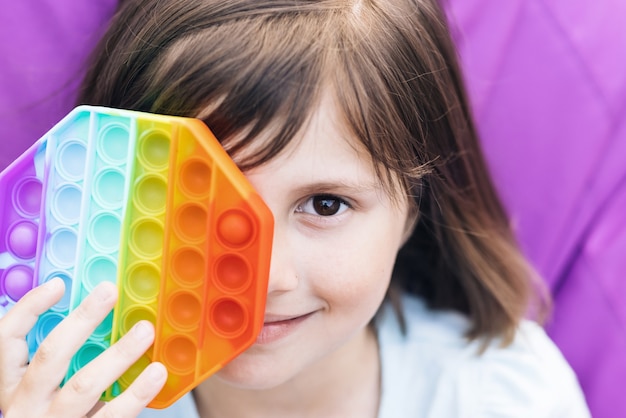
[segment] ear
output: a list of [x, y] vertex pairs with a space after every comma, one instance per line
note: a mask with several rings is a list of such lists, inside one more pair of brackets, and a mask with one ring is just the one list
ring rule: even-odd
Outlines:
[[408, 212], [401, 243], [401, 247], [406, 243], [411, 236], [418, 222], [419, 218], [419, 208], [415, 202], [411, 202]]

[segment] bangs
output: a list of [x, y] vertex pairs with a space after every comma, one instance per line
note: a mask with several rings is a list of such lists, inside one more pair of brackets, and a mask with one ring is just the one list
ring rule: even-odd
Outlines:
[[[424, 45], [416, 45], [423, 40], [415, 40], [414, 23], [402, 26], [402, 19], [389, 15], [384, 9], [364, 8], [352, 19], [344, 20], [337, 37], [333, 57], [329, 60], [333, 68], [328, 73], [345, 125], [364, 147], [373, 160], [378, 177], [390, 191], [398, 191], [398, 180], [401, 184], [400, 192], [409, 194], [417, 202], [421, 194], [422, 179], [433, 170], [440, 157], [439, 153], [433, 151], [432, 142], [439, 140], [436, 134], [451, 136], [450, 132], [441, 132], [437, 128], [444, 125], [442, 116], [446, 113], [445, 109], [432, 106], [437, 101], [433, 71], [426, 68], [429, 58], [415, 55], [424, 50]], [[447, 71], [446, 67], [442, 63], [442, 70]]]
[[[318, 105], [327, 67], [329, 32], [323, 23], [330, 21], [329, 16], [317, 16], [285, 13], [237, 20], [190, 33], [176, 41], [161, 54], [157, 65], [151, 65], [153, 71], [145, 76], [151, 83], [147, 91], [160, 91], [158, 95], [145, 101], [150, 104], [149, 112], [196, 117], [204, 121], [232, 157], [251, 145], [256, 152], [245, 152], [245, 159], [238, 159], [238, 165], [244, 171], [269, 161], [281, 151], [304, 126]], [[259, 147], [257, 137], [270, 133], [272, 138]], [[237, 43], [232, 42], [232, 37], [244, 40]], [[318, 20], [319, 24], [312, 25], [310, 19]], [[331, 13], [318, 11], [317, 15]], [[158, 90], [156, 86], [167, 86]]]
[[[126, 38], [108, 40], [107, 58], [120, 64], [108, 66], [98, 77], [110, 80], [105, 90], [84, 92], [91, 103], [149, 112], [201, 118], [233, 157], [245, 154], [245, 158], [238, 158], [239, 167], [245, 171], [271, 160], [300, 132], [319, 105], [322, 93], [330, 89], [335, 96], [340, 118], [347, 130], [370, 154], [379, 178], [395, 192], [399, 180], [404, 190], [415, 196], [421, 180], [440, 153], [428, 153], [427, 139], [435, 133], [427, 128], [448, 110], [431, 108], [430, 103], [446, 102], [437, 97], [431, 53], [427, 38], [415, 40], [415, 19], [401, 19], [377, 5], [346, 1], [307, 2], [255, 0], [254, 7], [244, 0], [223, 5], [219, 2], [191, 1], [176, 9], [176, 14], [160, 20], [158, 24], [146, 25], [143, 9], [124, 11], [129, 29], [115, 34]], [[260, 145], [259, 136], [272, 137]], [[423, 53], [424, 57], [415, 57], [416, 50]], [[242, 153], [245, 148], [256, 151]]]

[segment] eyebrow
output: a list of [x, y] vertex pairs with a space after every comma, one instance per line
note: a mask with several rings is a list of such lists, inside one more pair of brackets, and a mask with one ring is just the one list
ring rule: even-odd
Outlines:
[[350, 182], [342, 179], [338, 179], [333, 181], [321, 181], [296, 187], [294, 190], [300, 194], [340, 193], [358, 194], [362, 194], [370, 192], [376, 192], [381, 191], [383, 185], [379, 182], [359, 183]]

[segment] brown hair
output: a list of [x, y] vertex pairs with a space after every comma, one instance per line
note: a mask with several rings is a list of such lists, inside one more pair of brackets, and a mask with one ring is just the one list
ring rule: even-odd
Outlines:
[[532, 272], [517, 248], [506, 216], [492, 184], [478, 144], [454, 50], [444, 18], [434, 0], [124, 0], [94, 55], [92, 66], [85, 79], [79, 102], [181, 116], [201, 117], [233, 155], [270, 127], [280, 126], [265, 147], [239, 164], [243, 170], [260, 165], [277, 155], [305, 123], [319, 102], [321, 88], [331, 86], [351, 132], [370, 152], [383, 182], [398, 177], [415, 203], [418, 213], [417, 226], [398, 256], [390, 290], [398, 289], [421, 295], [432, 308], [453, 309], [467, 314], [473, 323], [467, 337], [490, 339], [502, 336], [505, 343], [511, 339], [518, 321], [526, 314], [532, 298]]

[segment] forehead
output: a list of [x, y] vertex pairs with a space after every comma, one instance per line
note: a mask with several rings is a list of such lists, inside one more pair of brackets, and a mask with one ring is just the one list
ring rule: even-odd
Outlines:
[[[272, 160], [281, 160], [284, 164], [287, 160], [300, 159], [302, 164], [318, 166], [324, 166], [327, 160], [337, 163], [357, 163], [366, 167], [373, 167], [373, 160], [363, 145], [351, 132], [345, 123], [341, 113], [332, 94], [328, 90], [321, 95], [317, 105], [313, 106], [309, 115], [288, 144]], [[280, 122], [270, 123], [268, 128], [242, 149], [231, 156], [237, 162], [246, 160], [262, 150], [270, 147], [276, 133], [281, 127]], [[228, 152], [230, 141], [224, 141], [224, 146]]]
[[[343, 194], [379, 196], [376, 200], [390, 202], [398, 190], [391, 190], [383, 184], [375, 168], [375, 164], [365, 147], [346, 128], [331, 96], [324, 96], [306, 123], [289, 144], [276, 156], [267, 162], [244, 172], [263, 196], [281, 196], [314, 194], [325, 192]], [[254, 152], [256, 147], [267, 147], [267, 142], [272, 140], [271, 133], [261, 136], [241, 152], [243, 158], [247, 153]]]
[[[356, 190], [372, 189], [381, 194], [385, 200], [392, 200], [401, 205], [407, 200], [407, 191], [398, 173], [391, 172], [378, 158], [372, 156], [362, 139], [357, 137], [353, 128], [347, 121], [346, 110], [338, 104], [337, 91], [327, 85], [321, 91], [300, 124], [296, 125], [294, 132], [286, 142], [276, 143], [276, 136], [284, 133], [285, 123], [280, 114], [272, 119], [260, 133], [249, 137], [254, 127], [240, 127], [239, 132], [230, 138], [223, 139], [222, 143], [233, 159], [247, 175], [279, 170], [286, 176], [285, 181], [295, 178], [304, 183], [323, 185], [336, 185], [345, 184]], [[259, 154], [267, 154], [268, 148], [276, 150], [269, 159], [259, 164], [248, 165], [249, 160], [256, 161]], [[388, 141], [391, 139], [378, 136], [376, 141]], [[246, 144], [242, 147], [236, 147], [241, 142]]]

